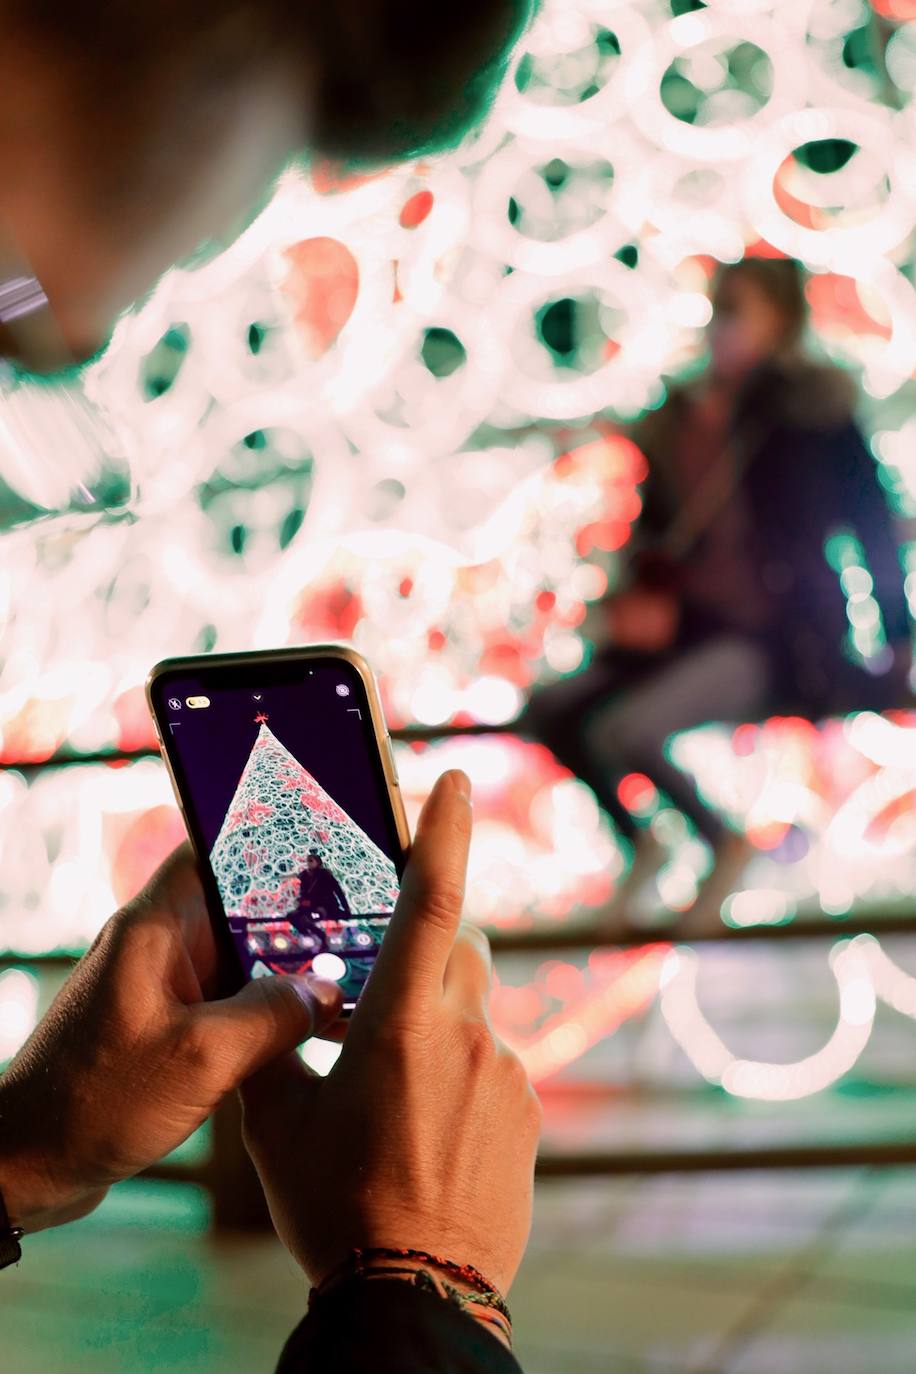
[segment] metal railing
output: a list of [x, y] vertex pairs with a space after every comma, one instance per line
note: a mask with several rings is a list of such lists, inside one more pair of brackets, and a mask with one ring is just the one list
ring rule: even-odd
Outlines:
[[[747, 1146], [600, 1149], [569, 1152], [545, 1151], [538, 1157], [537, 1174], [541, 1179], [753, 1169], [794, 1169], [864, 1166], [888, 1166], [916, 1163], [916, 1138], [820, 1144], [784, 1142]], [[523, 930], [500, 929], [489, 932], [494, 957], [647, 946], [677, 942], [693, 944], [778, 943], [844, 938], [863, 933], [916, 935], [916, 903], [912, 915], [878, 907], [855, 909], [843, 917], [797, 917], [789, 923], [696, 931], [679, 928], [677, 923], [650, 932], [637, 930], [611, 933], [589, 925]], [[214, 1117], [213, 1144], [209, 1157], [197, 1161], [164, 1162], [148, 1171], [149, 1177], [194, 1183], [206, 1187], [212, 1198], [215, 1225], [240, 1229], [269, 1224], [258, 1182], [241, 1145], [236, 1103], [225, 1104]], [[2, 765], [29, 777], [56, 769], [95, 764], [125, 763], [159, 756], [155, 749], [77, 754], [65, 749], [45, 761]], [[392, 731], [392, 738], [406, 743], [433, 742], [448, 738], [514, 733], [511, 726], [413, 726]], [[22, 955], [0, 952], [0, 967], [67, 970], [76, 960], [64, 954]]]

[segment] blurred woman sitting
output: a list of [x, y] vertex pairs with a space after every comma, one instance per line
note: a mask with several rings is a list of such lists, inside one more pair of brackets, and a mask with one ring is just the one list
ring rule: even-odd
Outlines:
[[[670, 797], [712, 847], [715, 863], [687, 925], [715, 920], [753, 851], [699, 797], [688, 779], [666, 758], [665, 741], [678, 731], [713, 720], [738, 721], [787, 710], [812, 717], [857, 708], [881, 709], [905, 704], [911, 656], [908, 619], [897, 543], [874, 464], [854, 419], [855, 390], [849, 375], [807, 357], [802, 342], [807, 317], [803, 277], [795, 261], [754, 257], [721, 269], [714, 283], [708, 367], [697, 380], [671, 388], [665, 406], [647, 415], [633, 434], [649, 461], [643, 511], [621, 585], [601, 606], [608, 641], [582, 673], [534, 693], [521, 724], [591, 787], [630, 849], [630, 869], [606, 915], [618, 914], [660, 868], [665, 852], [622, 804], [617, 785], [628, 772], [644, 773]], [[848, 533], [858, 540], [863, 568], [844, 584], [824, 554], [830, 537]], [[877, 603], [864, 655], [850, 656], [847, 594]]]

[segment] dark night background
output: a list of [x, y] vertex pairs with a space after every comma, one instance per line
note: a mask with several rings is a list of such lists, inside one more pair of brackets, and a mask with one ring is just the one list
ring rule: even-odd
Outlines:
[[[346, 812], [394, 862], [398, 862], [398, 843], [373, 757], [376, 752], [364, 689], [357, 673], [345, 662], [313, 665], [313, 677], [302, 667], [302, 681], [271, 682], [272, 666], [261, 664], [259, 680], [241, 685], [214, 686], [217, 673], [159, 678], [153, 690], [162, 734], [178, 758], [177, 774], [192, 798], [207, 853], [212, 849], [260, 728], [254, 717], [264, 711], [271, 731]], [[184, 700], [193, 695], [208, 695], [211, 705], [205, 709], [189, 710]], [[335, 687], [345, 681], [350, 687], [350, 697], [338, 697]], [[183, 702], [180, 710], [169, 709], [167, 702], [173, 696]], [[362, 721], [347, 708], [361, 708]], [[259, 703], [251, 698], [257, 690], [263, 696]], [[177, 725], [169, 740], [169, 722]]]

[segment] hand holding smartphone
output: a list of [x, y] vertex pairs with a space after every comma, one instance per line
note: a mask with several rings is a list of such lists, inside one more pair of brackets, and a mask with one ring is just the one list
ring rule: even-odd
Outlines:
[[371, 669], [355, 650], [330, 646], [164, 660], [151, 671], [146, 690], [162, 749], [199, 863], [229, 984], [275, 973], [316, 973], [341, 985], [344, 1015], [351, 1013], [372, 967], [398, 895], [410, 840], [389, 739]]

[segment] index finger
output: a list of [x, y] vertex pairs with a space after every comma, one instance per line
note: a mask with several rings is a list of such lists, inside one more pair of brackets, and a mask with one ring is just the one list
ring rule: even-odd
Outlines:
[[[186, 840], [168, 855], [136, 895], [122, 906], [118, 918], [126, 928], [152, 921], [159, 929], [167, 930], [183, 944], [206, 997], [214, 995], [219, 991], [220, 957], [197, 861], [190, 845]], [[164, 940], [160, 950], [162, 958], [171, 957], [172, 945]]]
[[461, 770], [450, 770], [439, 779], [422, 811], [401, 888], [400, 896], [359, 1006], [367, 1003], [378, 1011], [386, 1011], [406, 999], [418, 1001], [441, 996], [445, 971], [462, 915], [472, 823], [469, 780]]

